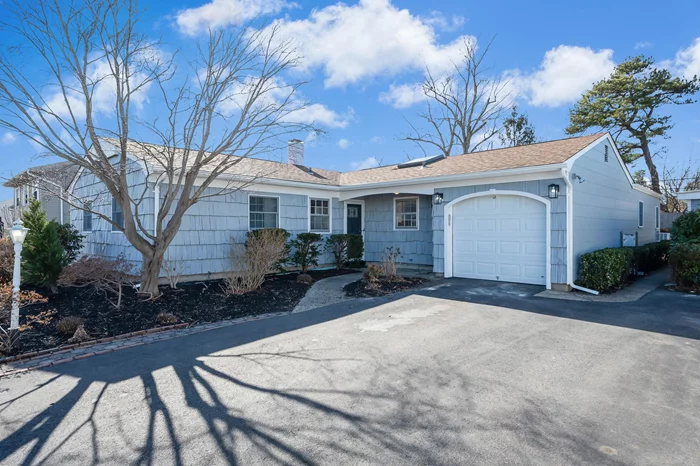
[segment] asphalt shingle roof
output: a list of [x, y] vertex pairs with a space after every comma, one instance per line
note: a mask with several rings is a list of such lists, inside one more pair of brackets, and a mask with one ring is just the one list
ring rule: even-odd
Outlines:
[[[403, 168], [393, 165], [348, 172], [339, 172], [317, 168], [313, 168], [254, 158], [244, 158], [225, 173], [228, 175], [261, 178], [335, 186], [360, 186], [366, 184], [475, 173], [540, 166], [562, 163], [607, 133], [589, 135], [508, 148], [490, 150], [443, 158], [424, 167], [418, 166]], [[157, 155], [163, 150], [161, 146], [129, 141], [128, 151], [147, 162], [155, 172], [163, 171], [158, 160], [164, 158]], [[177, 149], [176, 154], [183, 155], [183, 150]], [[115, 140], [108, 140], [111, 144], [116, 144]], [[204, 167], [203, 172], [209, 171]]]

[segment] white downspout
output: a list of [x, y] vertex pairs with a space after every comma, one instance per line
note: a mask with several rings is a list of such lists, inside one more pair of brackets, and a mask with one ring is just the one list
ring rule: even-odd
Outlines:
[[567, 268], [567, 283], [571, 288], [598, 296], [600, 292], [580, 286], [574, 283], [573, 272], [574, 251], [573, 250], [573, 186], [570, 180], [570, 173], [566, 168], [562, 168], [562, 176], [567, 186]]

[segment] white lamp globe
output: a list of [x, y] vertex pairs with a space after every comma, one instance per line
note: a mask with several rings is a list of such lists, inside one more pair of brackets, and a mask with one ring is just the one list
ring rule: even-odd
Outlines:
[[24, 227], [21, 220], [16, 220], [13, 225], [13, 227], [9, 229], [10, 235], [12, 240], [14, 244], [23, 244], [29, 229]]

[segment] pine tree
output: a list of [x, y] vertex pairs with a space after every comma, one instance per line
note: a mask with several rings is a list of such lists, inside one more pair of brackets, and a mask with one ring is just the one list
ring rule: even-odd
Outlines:
[[671, 72], [657, 65], [652, 58], [639, 56], [629, 58], [617, 66], [611, 76], [596, 83], [579, 101], [570, 111], [570, 124], [565, 131], [569, 134], [578, 134], [593, 128], [600, 128], [611, 131], [618, 145], [620, 154], [626, 163], [631, 163], [642, 157], [648, 169], [652, 190], [661, 193], [660, 178], [654, 160], [651, 146], [654, 140], [668, 138], [668, 132], [673, 126], [670, 115], [665, 115], [661, 112], [675, 105], [686, 105], [696, 102], [691, 96], [700, 90], [700, 82], [697, 77], [686, 79], [674, 76]]
[[21, 218], [25, 228], [29, 228], [25, 241], [25, 245], [31, 244], [35, 235], [37, 235], [41, 232], [48, 222], [47, 216], [39, 200], [33, 199], [30, 203], [27, 210], [23, 212]]
[[23, 265], [22, 266], [22, 278], [24, 282], [40, 286], [44, 286], [50, 288], [52, 292], [57, 292], [57, 283], [63, 267], [64, 259], [63, 261], [64, 252], [59, 240], [57, 228], [55, 223], [48, 223], [39, 231], [35, 231], [32, 237], [32, 241], [24, 246], [22, 252]]
[[532, 144], [537, 141], [535, 134], [534, 126], [529, 121], [527, 115], [518, 113], [516, 106], [513, 106], [511, 113], [503, 122], [503, 128], [499, 136], [501, 143], [504, 147], [512, 147]]

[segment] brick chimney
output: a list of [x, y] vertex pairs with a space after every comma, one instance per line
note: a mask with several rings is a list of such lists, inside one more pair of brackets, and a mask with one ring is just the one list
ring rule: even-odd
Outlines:
[[288, 164], [299, 165], [304, 165], [304, 142], [298, 139], [293, 139], [288, 142]]

